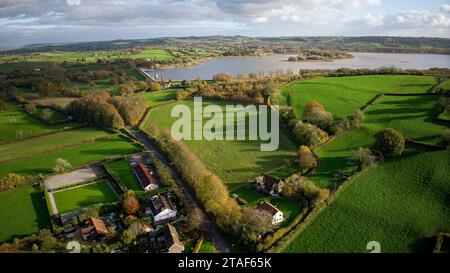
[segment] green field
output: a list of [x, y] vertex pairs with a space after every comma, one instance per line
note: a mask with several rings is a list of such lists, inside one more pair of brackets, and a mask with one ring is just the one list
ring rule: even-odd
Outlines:
[[71, 211], [92, 205], [102, 203], [110, 203], [118, 201], [117, 197], [106, 181], [100, 181], [95, 183], [60, 191], [54, 192], [53, 194], [59, 213], [63, 213]]
[[10, 163], [2, 164], [2, 168], [0, 170], [0, 177], [12, 172], [24, 175], [34, 175], [40, 173], [47, 174], [51, 173], [57, 158], [64, 158], [70, 162], [73, 168], [91, 162], [111, 157], [115, 157], [124, 154], [129, 154], [137, 151], [139, 149], [134, 144], [120, 137], [115, 137], [115, 138], [99, 140], [95, 142], [67, 148], [32, 158]]
[[120, 160], [106, 163], [105, 165], [107, 166], [128, 189], [130, 189], [134, 191], [142, 191], [142, 188], [139, 182], [135, 176], [132, 169], [127, 159], [122, 159]]
[[449, 127], [444, 124], [433, 120], [437, 115], [436, 109], [437, 96], [385, 96], [374, 106], [367, 111], [366, 118], [361, 128], [338, 136], [329, 144], [316, 150], [316, 152], [320, 159], [319, 166], [315, 174], [311, 178], [318, 186], [330, 188], [331, 189], [338, 185], [333, 180], [334, 175], [338, 170], [347, 173], [353, 171], [355, 167], [348, 164], [348, 158], [352, 151], [356, 150], [360, 147], [371, 147], [374, 142], [374, 134], [379, 131], [386, 128], [394, 128], [403, 134], [405, 138], [428, 143], [437, 144], [440, 142], [443, 130]]
[[69, 130], [43, 136], [31, 138], [25, 140], [8, 143], [0, 146], [0, 163], [16, 161], [20, 159], [28, 158], [63, 149], [67, 147], [75, 146], [87, 142], [92, 142], [99, 138], [109, 138], [114, 137], [114, 135], [98, 129], [92, 128], [80, 128], [73, 130]]
[[248, 203], [244, 206], [252, 207], [256, 207], [263, 201], [268, 201], [278, 208], [278, 209], [282, 211], [286, 220], [286, 221], [282, 223], [282, 226], [287, 224], [301, 212], [302, 208], [300, 205], [293, 201], [278, 197], [273, 197], [267, 194], [257, 192], [254, 184], [250, 185], [246, 185], [232, 191], [230, 194], [236, 194]]
[[[297, 148], [284, 132], [280, 130], [280, 143], [278, 151], [268, 152], [260, 152], [260, 141], [232, 141], [220, 140], [208, 141], [204, 140], [200, 141], [185, 141], [191, 150], [214, 172], [231, 188], [233, 188], [240, 183], [246, 182], [264, 172], [268, 172], [286, 164], [286, 160], [295, 158]], [[162, 128], [166, 128], [170, 129], [172, 124], [177, 119], [169, 117], [173, 106], [181, 104], [186, 105], [193, 109], [193, 101], [183, 101], [172, 105], [168, 105], [157, 108], [150, 111], [143, 129], [146, 129], [151, 122], [156, 123]], [[227, 105], [223, 102], [213, 102], [223, 108]], [[212, 104], [204, 101], [203, 106]]]
[[290, 252], [367, 252], [366, 245], [369, 241], [378, 241], [381, 245], [382, 252], [412, 252], [431, 251], [424, 238], [438, 231], [448, 231], [450, 227], [450, 210], [448, 204], [448, 199], [450, 192], [449, 175], [450, 155], [449, 151], [429, 151], [422, 148], [409, 147], [408, 151], [399, 159], [387, 162], [375, 168], [370, 169], [360, 177], [350, 182], [351, 183], [333, 203], [313, 221], [285, 251]]
[[45, 203], [41, 197], [41, 193], [37, 192], [31, 187], [20, 187], [4, 192], [0, 192], [0, 242], [6, 241], [10, 241], [17, 237], [21, 237], [27, 235], [38, 232], [41, 229], [48, 228], [49, 224], [48, 212]]
[[149, 107], [155, 106], [168, 101], [175, 100], [176, 98], [176, 90], [161, 90], [163, 91], [147, 92], [140, 92], [139, 95], [145, 99]]
[[318, 78], [296, 82], [292, 84], [285, 86], [282, 91], [287, 98], [288, 104], [294, 107], [297, 115], [301, 117], [304, 106], [310, 101], [317, 101], [323, 105], [326, 109], [332, 113], [335, 118], [342, 118], [351, 114], [364, 105], [379, 93], [424, 93], [437, 82], [433, 77], [423, 76], [395, 75], [396, 76], [372, 75], [370, 76], [336, 77]]
[[50, 133], [63, 128], [73, 126], [73, 123], [67, 123], [55, 125], [49, 125], [38, 119], [29, 115], [22, 109], [15, 105], [11, 104], [7, 104], [7, 110], [0, 112], [0, 142], [9, 141], [14, 141], [19, 139]]

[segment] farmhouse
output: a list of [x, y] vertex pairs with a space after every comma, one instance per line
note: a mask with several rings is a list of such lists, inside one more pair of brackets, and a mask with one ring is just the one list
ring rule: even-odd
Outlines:
[[161, 194], [157, 194], [159, 195], [156, 195], [151, 198], [150, 207], [146, 209], [146, 214], [150, 214], [153, 216], [155, 223], [159, 224], [165, 222], [167, 222], [173, 219], [177, 216], [177, 211], [175, 207], [172, 203], [169, 197]]
[[74, 236], [79, 240], [82, 241], [89, 241], [97, 239], [104, 239], [108, 237], [109, 233], [109, 232], [105, 224], [102, 219], [91, 217], [93, 218], [90, 218], [86, 226], [77, 230]]
[[149, 170], [148, 166], [142, 163], [137, 163], [133, 168], [134, 172], [144, 191], [150, 191], [154, 190], [158, 188], [158, 183], [157, 185], [156, 179], [153, 175], [153, 172]]
[[268, 212], [272, 217], [272, 224], [275, 225], [279, 224], [280, 223], [285, 220], [284, 219], [283, 212], [280, 211], [280, 210], [270, 203], [266, 201], [262, 201], [264, 202], [261, 202], [258, 208], [259, 209]]
[[284, 182], [281, 180], [271, 176], [264, 174], [262, 175], [257, 177], [256, 180], [256, 186], [258, 191], [264, 192], [269, 194], [273, 196], [279, 196], [282, 190], [282, 189]]

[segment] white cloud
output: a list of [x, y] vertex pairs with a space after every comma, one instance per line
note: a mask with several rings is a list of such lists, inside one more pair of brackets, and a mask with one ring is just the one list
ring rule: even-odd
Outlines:
[[440, 10], [441, 12], [450, 13], [450, 4], [445, 4], [441, 6]]

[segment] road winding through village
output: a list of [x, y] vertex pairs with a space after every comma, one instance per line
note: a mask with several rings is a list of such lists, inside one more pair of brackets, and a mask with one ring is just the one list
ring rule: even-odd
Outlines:
[[128, 128], [128, 129], [138, 141], [144, 145], [147, 149], [158, 157], [171, 171], [172, 176], [189, 202], [196, 208], [198, 208], [201, 213], [202, 217], [204, 221], [205, 229], [208, 237], [213, 241], [216, 251], [220, 253], [230, 253], [231, 251], [226, 242], [222, 234], [209, 215], [205, 212], [203, 208], [198, 202], [195, 196], [192, 191], [184, 182], [179, 176], [177, 171], [171, 163], [163, 156], [152, 142], [148, 139], [147, 135], [136, 128]]

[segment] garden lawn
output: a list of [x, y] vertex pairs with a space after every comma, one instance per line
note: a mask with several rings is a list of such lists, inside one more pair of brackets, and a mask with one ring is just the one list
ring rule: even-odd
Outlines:
[[22, 159], [34, 157], [66, 148], [66, 147], [75, 146], [88, 142], [92, 142], [100, 138], [113, 138], [114, 135], [95, 128], [84, 127], [72, 130], [63, 131], [38, 137], [35, 137], [23, 140], [0, 145], [0, 163], [16, 161]]
[[385, 163], [377, 167], [370, 169], [361, 176], [350, 182], [349, 186], [342, 192], [340, 196], [307, 227], [284, 252], [368, 252], [365, 247], [369, 241], [378, 241], [381, 245], [382, 252], [418, 252], [429, 251], [425, 238], [436, 232], [450, 230], [450, 210], [448, 204], [448, 198], [450, 194], [450, 186], [448, 178], [450, 174], [450, 154], [447, 150], [437, 151], [430, 151], [423, 148], [409, 147], [407, 152], [399, 158]]
[[173, 90], [166, 90], [151, 92], [140, 92], [139, 95], [145, 99], [149, 107], [156, 106], [162, 103], [177, 99], [176, 98], [176, 90], [171, 89]]
[[0, 242], [7, 241], [11, 241], [15, 238], [24, 236], [35, 233], [42, 229], [49, 227], [49, 221], [48, 212], [44, 201], [41, 197], [41, 193], [37, 192], [30, 186], [26, 186], [9, 190], [4, 192], [0, 192]]
[[36, 156], [32, 158], [4, 164], [0, 170], [0, 177], [12, 172], [23, 175], [50, 174], [55, 164], [55, 160], [59, 158], [66, 159], [74, 168], [91, 162], [103, 159], [132, 153], [138, 151], [138, 147], [132, 143], [120, 137], [116, 137], [108, 139], [102, 139], [95, 142], [67, 148], [53, 152], [40, 156]]
[[117, 197], [106, 181], [100, 181], [95, 183], [82, 186], [59, 191], [53, 193], [56, 205], [60, 214], [75, 210], [92, 205], [102, 203], [110, 203], [118, 201]]
[[[70, 127], [74, 125], [74, 123], [67, 123], [55, 125], [49, 125], [38, 119], [29, 115], [22, 109], [18, 106], [14, 104], [7, 103], [7, 109], [0, 112], [0, 142], [10, 141], [14, 141], [22, 138], [26, 138], [30, 137], [50, 133], [62, 129], [66, 127]], [[22, 137], [18, 137], [18, 133], [20, 133]]]
[[[241, 141], [235, 140], [231, 141], [221, 140], [215, 140], [211, 141], [203, 140], [199, 141], [191, 140], [184, 141], [188, 146], [206, 165], [211, 170], [216, 174], [232, 189], [239, 183], [248, 182], [258, 175], [278, 168], [286, 164], [286, 160], [295, 158], [297, 147], [288, 137], [285, 133], [283, 129], [280, 129], [279, 144], [278, 150], [271, 152], [264, 152], [260, 151], [260, 145], [262, 142], [258, 140], [254, 141], [246, 140]], [[142, 129], [146, 131], [151, 123], [156, 123], [159, 127], [170, 129], [176, 118], [171, 118], [170, 115], [172, 108], [177, 105], [183, 104], [193, 109], [193, 101], [183, 101], [172, 105], [168, 105], [152, 109], [147, 116], [146, 121]], [[226, 106], [226, 102], [213, 102], [223, 108]], [[213, 103], [203, 101], [204, 107]]]
[[132, 169], [127, 159], [122, 159], [117, 161], [109, 162], [105, 164], [117, 177], [127, 188], [128, 189], [135, 191], [142, 191], [142, 188], [139, 182], [135, 176]]
[[282, 92], [287, 99], [287, 103], [292, 106], [298, 117], [302, 116], [303, 107], [310, 101], [317, 101], [323, 105], [336, 118], [342, 118], [350, 115], [363, 106], [379, 93], [424, 93], [437, 82], [433, 77], [427, 76], [393, 75], [372, 75], [368, 76], [330, 77], [298, 81], [283, 87]]

